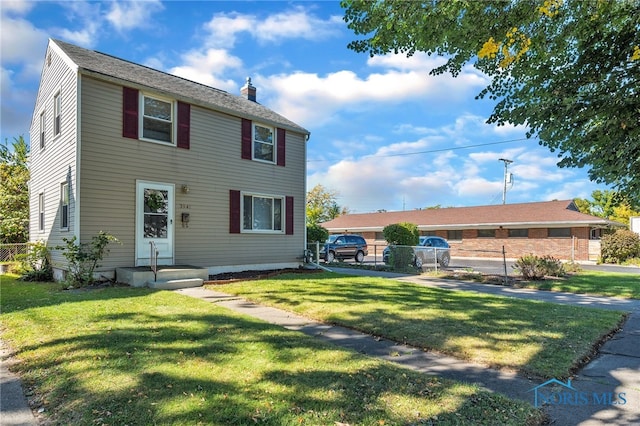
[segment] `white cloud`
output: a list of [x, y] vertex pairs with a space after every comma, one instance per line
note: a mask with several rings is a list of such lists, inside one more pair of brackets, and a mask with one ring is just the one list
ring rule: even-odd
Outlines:
[[182, 56], [183, 65], [172, 68], [169, 72], [175, 75], [213, 87], [233, 93], [237, 93], [239, 90], [237, 82], [230, 79], [224, 79], [220, 77], [229, 69], [237, 69], [242, 67], [242, 61], [238, 58], [229, 54], [226, 50], [216, 49], [209, 49], [204, 52], [194, 50], [186, 53]]
[[29, 129], [33, 107], [33, 101], [35, 94], [23, 89], [17, 88], [13, 81], [13, 72], [3, 67], [0, 70], [0, 91], [2, 94], [2, 99], [0, 115], [0, 125], [3, 137], [2, 142], [7, 137], [11, 143], [13, 137], [23, 135], [28, 142], [29, 140]]
[[96, 3], [83, 1], [62, 2], [61, 5], [68, 10], [68, 20], [72, 23], [79, 23], [79, 29], [71, 29], [68, 27], [60, 27], [50, 30], [66, 41], [88, 48], [95, 46], [104, 19], [101, 11], [101, 7], [100, 3]]
[[544, 200], [564, 200], [576, 198], [591, 198], [591, 194], [595, 190], [593, 183], [587, 180], [564, 182], [560, 187], [556, 187], [554, 191], [547, 191], [544, 195]]
[[2, 0], [2, 6], [0, 9], [2, 15], [9, 14], [13, 13], [22, 15], [26, 13], [31, 10], [34, 5], [34, 1], [22, 0]]
[[236, 12], [227, 14], [216, 14], [204, 27], [209, 33], [206, 45], [212, 47], [224, 47], [231, 48], [235, 45], [237, 33], [245, 32], [249, 32], [254, 25], [255, 17], [247, 15], [242, 15]]
[[252, 36], [261, 44], [270, 43], [276, 43], [286, 39], [322, 40], [335, 34], [338, 28], [344, 26], [341, 17], [333, 16], [326, 20], [317, 18], [301, 5], [291, 10], [271, 15], [264, 18], [254, 15], [235, 13], [217, 13], [204, 27], [209, 33], [206, 44], [211, 47], [223, 47], [230, 48], [235, 45], [237, 34], [246, 33]]
[[303, 7], [296, 7], [294, 10], [272, 15], [263, 21], [258, 21], [253, 33], [260, 42], [270, 41], [275, 42], [285, 39], [293, 39], [302, 38], [308, 40], [321, 40], [336, 34], [336, 29], [345, 25], [341, 17], [333, 16], [326, 20], [320, 19], [310, 14]]
[[106, 15], [106, 18], [119, 32], [126, 31], [136, 28], [145, 28], [151, 26], [151, 15], [164, 9], [164, 7], [160, 1], [154, 0], [148, 0], [146, 1], [131, 1], [123, 2], [117, 1], [109, 3], [111, 7], [109, 11]]
[[[281, 74], [263, 77], [256, 77], [255, 81], [265, 88], [264, 93], [275, 99], [268, 104], [275, 110], [299, 123], [321, 122], [325, 123], [331, 120], [337, 111], [346, 108], [370, 109], [379, 108], [386, 104], [398, 104], [408, 101], [422, 102], [439, 109], [445, 102], [452, 103], [466, 100], [487, 82], [473, 69], [466, 69], [456, 78], [446, 75], [428, 76], [429, 65], [425, 65], [426, 55], [417, 54], [410, 58], [403, 58], [393, 54], [387, 62], [383, 56], [375, 61], [368, 61], [378, 66], [389, 66], [382, 72], [372, 72], [362, 77], [350, 70], [341, 70], [321, 76], [317, 74], [299, 71], [288, 74]], [[397, 67], [397, 63], [408, 64], [416, 63], [412, 66]], [[428, 60], [435, 64], [435, 60]]]
[[47, 34], [43, 31], [35, 27], [29, 22], [23, 19], [16, 19], [7, 17], [3, 14], [1, 18], [2, 31], [0, 33], [0, 41], [2, 48], [2, 54], [1, 56], [2, 64], [24, 64], [30, 74], [35, 74], [39, 76], [48, 38]]
[[339, 189], [343, 196], [342, 204], [358, 212], [368, 212], [383, 208], [391, 210], [422, 208], [435, 205], [452, 206], [455, 200], [462, 200], [463, 205], [495, 204], [500, 202], [504, 185], [504, 165], [498, 158], [508, 158], [514, 161], [509, 167], [509, 171], [514, 174], [514, 184], [508, 186], [507, 202], [531, 201], [540, 197], [540, 188], [550, 182], [568, 182], [572, 176], [570, 170], [559, 170], [553, 157], [532, 141], [524, 141], [519, 145], [499, 150], [475, 152], [471, 150], [456, 150], [452, 140], [491, 143], [495, 136], [495, 126], [485, 124], [481, 117], [463, 113], [451, 122], [437, 127], [402, 125], [405, 135], [413, 132], [417, 137], [413, 139], [400, 140], [377, 147], [372, 154], [358, 157], [358, 153], [366, 152], [364, 147], [358, 146], [357, 140], [367, 140], [366, 135], [355, 135], [351, 138], [334, 141], [328, 157], [344, 159], [326, 169], [315, 163], [308, 184], [319, 183], [333, 189]]
[[486, 204], [490, 204], [490, 196], [495, 196], [495, 194], [503, 190], [503, 183], [500, 181], [490, 181], [485, 178], [477, 176], [472, 178], [466, 178], [459, 181], [454, 186], [457, 196], [462, 197], [474, 197], [472, 198], [482, 197], [486, 198]]

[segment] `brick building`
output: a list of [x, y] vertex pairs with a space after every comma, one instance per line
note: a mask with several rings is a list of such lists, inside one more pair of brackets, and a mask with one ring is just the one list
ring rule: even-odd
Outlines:
[[579, 261], [598, 260], [600, 253], [600, 237], [603, 229], [614, 227], [625, 227], [623, 224], [579, 212], [572, 200], [467, 207], [446, 208], [344, 215], [322, 224], [332, 234], [348, 232], [362, 235], [373, 248], [374, 253], [386, 244], [382, 230], [387, 225], [403, 222], [416, 224], [421, 235], [436, 235], [446, 238], [450, 243], [452, 257], [465, 257], [503, 258], [503, 246], [506, 258], [515, 259], [527, 254], [548, 255], [561, 259]]

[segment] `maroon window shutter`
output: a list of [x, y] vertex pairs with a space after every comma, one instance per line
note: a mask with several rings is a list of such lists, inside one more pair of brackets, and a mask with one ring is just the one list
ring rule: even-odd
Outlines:
[[286, 209], [285, 216], [286, 220], [285, 229], [286, 235], [294, 235], [294, 198], [290, 196], [286, 196]]
[[245, 119], [243, 117], [241, 127], [241, 133], [242, 153], [241, 158], [251, 160], [252, 158], [252, 124], [251, 120]]
[[123, 87], [123, 137], [138, 139], [138, 132], [139, 124], [138, 120], [139, 106], [139, 100], [138, 91], [139, 90], [127, 87]]
[[286, 144], [285, 137], [286, 133], [285, 129], [277, 128], [276, 138], [277, 148], [277, 165], [284, 167], [285, 165], [285, 160]]
[[240, 191], [236, 190], [230, 190], [230, 211], [229, 215], [230, 225], [229, 233], [240, 233], [240, 226], [241, 214], [240, 202], [241, 200]]
[[177, 102], [177, 148], [190, 149], [190, 104], [181, 102]]

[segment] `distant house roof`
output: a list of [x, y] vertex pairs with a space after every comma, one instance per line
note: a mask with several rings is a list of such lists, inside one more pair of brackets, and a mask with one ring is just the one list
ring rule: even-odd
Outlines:
[[417, 225], [419, 230], [466, 229], [489, 229], [501, 226], [511, 228], [528, 228], [543, 227], [547, 228], [570, 227], [586, 227], [625, 226], [622, 224], [579, 212], [572, 200], [555, 201], [468, 207], [458, 207], [418, 210], [342, 215], [321, 225], [330, 231], [351, 232], [380, 231], [387, 225], [403, 222], [409, 222]]
[[309, 131], [266, 107], [258, 103], [239, 96], [173, 75], [131, 62], [106, 54], [83, 48], [58, 40], [51, 39], [50, 42], [71, 60], [78, 67], [80, 72], [89, 75], [108, 80], [116, 79], [122, 84], [129, 84], [133, 86], [141, 86], [171, 95], [184, 101], [230, 114], [255, 120], [259, 120], [308, 135]]

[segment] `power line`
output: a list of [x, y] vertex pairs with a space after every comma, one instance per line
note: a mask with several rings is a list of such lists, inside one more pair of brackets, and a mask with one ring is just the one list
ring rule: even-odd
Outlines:
[[[449, 151], [467, 149], [479, 147], [495, 145], [515, 142], [528, 140], [528, 138], [520, 138], [516, 139], [478, 144], [447, 148], [405, 153], [390, 154], [384, 155], [377, 155], [373, 154], [364, 156], [361, 158], [386, 158], [402, 156], [416, 155]], [[335, 161], [333, 160], [324, 159], [322, 160], [307, 160], [307, 162], [316, 162]]]

